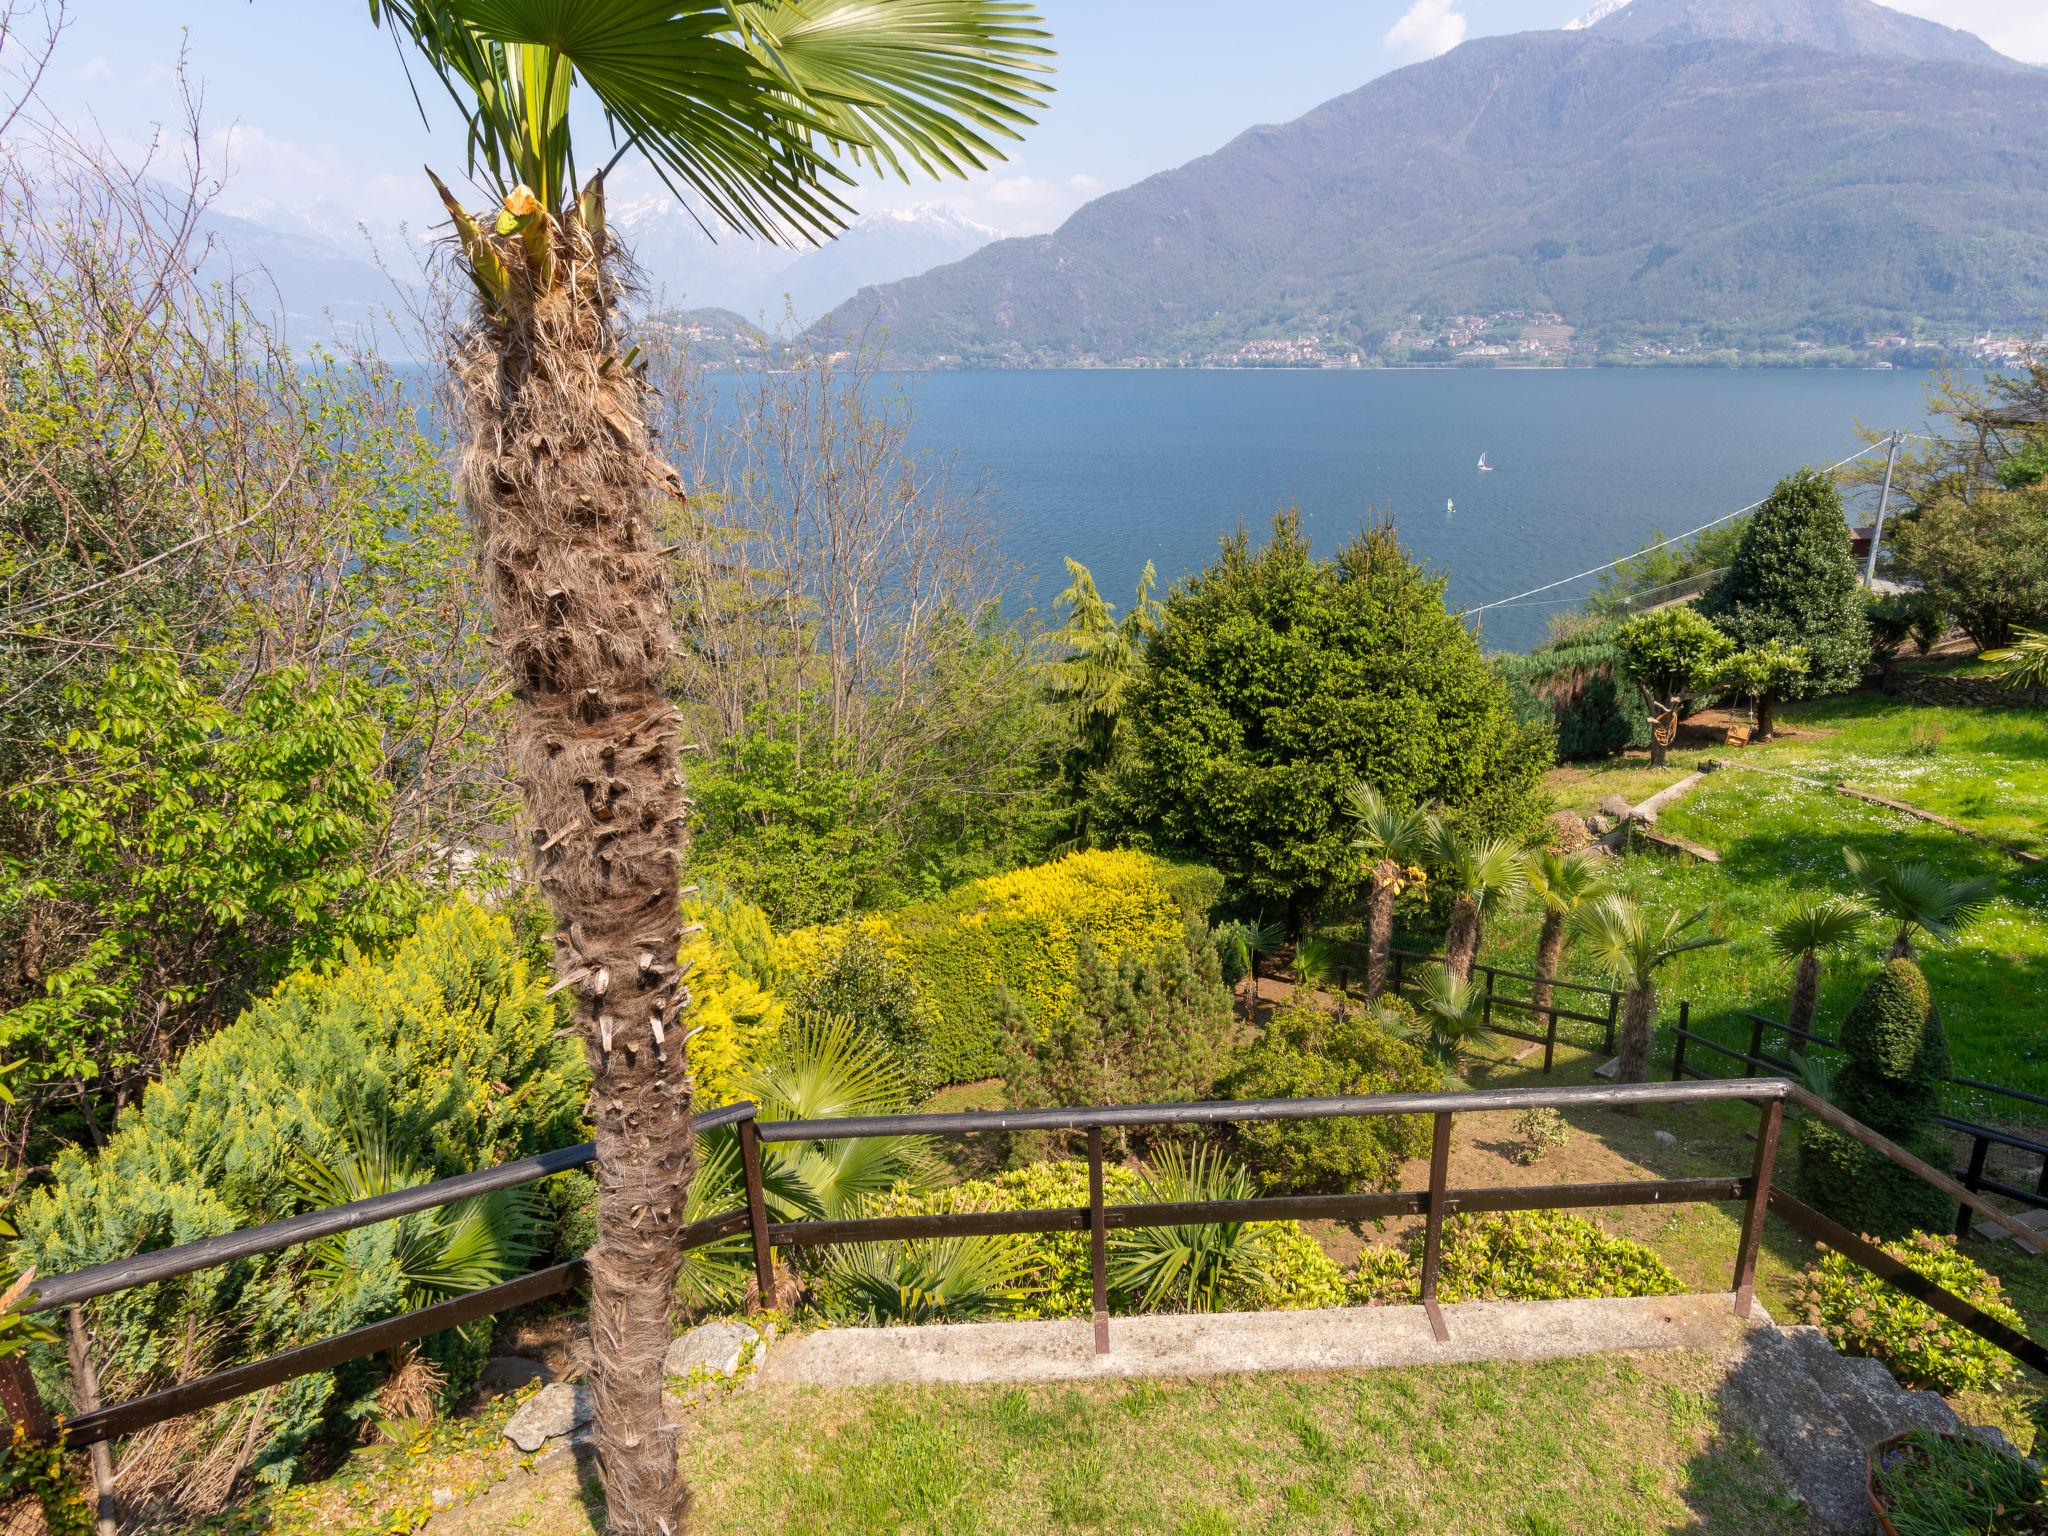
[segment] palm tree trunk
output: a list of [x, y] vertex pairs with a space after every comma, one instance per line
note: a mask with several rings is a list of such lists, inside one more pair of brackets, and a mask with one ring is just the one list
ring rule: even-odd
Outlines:
[[479, 533], [498, 640], [517, 704], [511, 733], [514, 762], [532, 824], [535, 875], [554, 912], [556, 970], [574, 997], [591, 1066], [600, 1239], [589, 1256], [596, 1450], [611, 1536], [679, 1533], [689, 1502], [661, 1389], [693, 1153], [689, 1124], [692, 1091], [679, 1015], [690, 999], [681, 985], [679, 879], [688, 804], [679, 770], [677, 718], [666, 687], [674, 647], [664, 567], [649, 514], [655, 494], [680, 495], [680, 481], [651, 448], [637, 375], [621, 364], [610, 266], [574, 225], [559, 234], [565, 280], [479, 316], [456, 356], [462, 408], [461, 486]]
[[1445, 940], [1445, 970], [1461, 981], [1469, 981], [1479, 944], [1481, 921], [1477, 905], [1470, 897], [1460, 896], [1455, 903]]
[[1621, 1028], [1618, 1039], [1618, 1059], [1617, 1082], [1638, 1083], [1646, 1081], [1651, 1048], [1656, 996], [1654, 983], [1643, 982], [1624, 991]]
[[1539, 937], [1535, 966], [1536, 981], [1532, 989], [1532, 1000], [1536, 1008], [1537, 1028], [1547, 1028], [1548, 1012], [1553, 1000], [1555, 980], [1561, 965], [1567, 934], [1565, 914], [1553, 908], [1546, 910]]
[[1787, 1021], [1788, 1030], [1799, 1033], [1810, 1033], [1816, 1015], [1820, 964], [1819, 953], [1810, 951], [1801, 955], [1795, 968], [1794, 983], [1788, 1010]]
[[1912, 939], [1912, 931], [1910, 926], [1902, 926], [1896, 936], [1888, 952], [1887, 959], [1913, 959], [1915, 955]]
[[1366, 997], [1368, 1002], [1378, 999], [1385, 987], [1390, 967], [1391, 936], [1395, 896], [1394, 888], [1395, 868], [1390, 861], [1383, 860], [1374, 868], [1368, 908], [1368, 961], [1366, 979]]

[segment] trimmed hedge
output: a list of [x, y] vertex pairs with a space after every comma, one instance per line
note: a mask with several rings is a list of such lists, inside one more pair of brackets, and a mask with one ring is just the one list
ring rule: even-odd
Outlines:
[[[1793, 1303], [1804, 1321], [1821, 1329], [1841, 1352], [1878, 1359], [1890, 1367], [1905, 1386], [1949, 1392], [1997, 1388], [2015, 1372], [2014, 1360], [2004, 1351], [1875, 1276], [1838, 1252], [1829, 1252], [1793, 1283]], [[1997, 1278], [1957, 1251], [1954, 1239], [1917, 1231], [1904, 1241], [1883, 1244], [1885, 1251], [1910, 1269], [2020, 1332], [2026, 1325], [2008, 1301]]]
[[[1522, 1301], [1675, 1295], [1683, 1289], [1678, 1279], [1654, 1252], [1634, 1240], [1611, 1235], [1588, 1220], [1562, 1211], [1526, 1211], [1483, 1215], [1453, 1215], [1444, 1225], [1438, 1297], [1446, 1303], [1476, 1300]], [[1347, 1288], [1350, 1301], [1365, 1304], [1414, 1303], [1420, 1301], [1420, 1266], [1424, 1237], [1418, 1232], [1402, 1250], [1367, 1250]]]
[[[977, 1080], [1001, 1072], [1001, 995], [1009, 992], [1033, 1023], [1047, 1022], [1073, 1006], [1081, 936], [1089, 936], [1105, 960], [1116, 961], [1130, 948], [1148, 952], [1181, 937], [1187, 914], [1203, 915], [1220, 886], [1220, 875], [1139, 852], [1098, 850], [1076, 853], [1050, 863], [979, 880], [941, 898], [858, 921], [912, 972], [929, 1022], [921, 1075], [935, 1085]], [[785, 969], [802, 973], [838, 950], [848, 924], [802, 930], [788, 936], [783, 952]]]

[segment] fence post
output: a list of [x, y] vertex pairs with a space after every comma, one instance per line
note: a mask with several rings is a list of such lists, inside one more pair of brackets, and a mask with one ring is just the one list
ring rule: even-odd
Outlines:
[[740, 1147], [749, 1225], [755, 1261], [756, 1281], [760, 1308], [772, 1308], [777, 1300], [773, 1266], [773, 1253], [769, 1241], [758, 1131], [753, 1116], [738, 1121], [737, 1130]]
[[[1964, 1187], [1974, 1194], [1981, 1192], [1981, 1183], [1990, 1143], [1986, 1137], [1979, 1135], [1973, 1138], [1972, 1150], [1967, 1170], [1960, 1176]], [[1955, 1226], [1955, 1236], [1959, 1242], [1969, 1237], [1972, 1229], [1973, 1212], [1971, 1206], [1958, 1202], [1958, 1214]], [[2044, 1169], [2048, 1169], [2048, 1163], [2044, 1163]]]
[[1752, 1025], [1748, 1059], [1745, 1063], [1744, 1077], [1753, 1077], [1757, 1075], [1762, 1054], [1763, 1035], [1765, 1022], [1761, 1015], [1752, 1015]]
[[4, 1411], [10, 1423], [20, 1426], [29, 1441], [39, 1446], [51, 1443], [55, 1437], [55, 1427], [41, 1399], [23, 1354], [17, 1353], [0, 1358], [0, 1409]]
[[1448, 1170], [1452, 1118], [1450, 1112], [1435, 1113], [1430, 1178], [1425, 1214], [1425, 1244], [1421, 1276], [1421, 1299], [1438, 1342], [1448, 1342], [1448, 1333], [1436, 1297]]
[[1492, 1015], [1497, 973], [1492, 966], [1481, 967], [1485, 972], [1486, 979], [1482, 1015], [1483, 1024], [1490, 1026]]
[[1751, 1189], [1739, 1246], [1734, 1279], [1734, 1311], [1738, 1317], [1748, 1317], [1753, 1305], [1755, 1273], [1762, 1239], [1764, 1219], [1781, 1130], [1784, 1100], [1773, 1096], [1764, 1101], [1751, 1183]]
[[1681, 1000], [1679, 1011], [1679, 1018], [1675, 1035], [1674, 1052], [1671, 1080], [1677, 1082], [1683, 1079], [1685, 1068], [1684, 1064], [1689, 1034], [1689, 1001]]
[[1094, 1346], [1098, 1356], [1110, 1353], [1106, 1263], [1106, 1220], [1104, 1198], [1103, 1136], [1101, 1126], [1090, 1126], [1087, 1133], [1089, 1170], [1091, 1270], [1093, 1302]]
[[[97, 1370], [92, 1360], [81, 1305], [67, 1307], [68, 1356], [75, 1400], [80, 1413], [96, 1412], [101, 1406]], [[113, 1467], [109, 1445], [102, 1439], [90, 1445], [88, 1456], [94, 1491], [97, 1536], [117, 1536], [120, 1523], [113, 1482]]]
[[1620, 994], [1616, 989], [1609, 988], [1609, 1004], [1605, 1026], [1605, 1054], [1611, 1056], [1615, 1054], [1618, 1011]]
[[1559, 1022], [1556, 1012], [1548, 1012], [1543, 1065], [1543, 1070], [1546, 1075], [1551, 1073], [1552, 1069]]

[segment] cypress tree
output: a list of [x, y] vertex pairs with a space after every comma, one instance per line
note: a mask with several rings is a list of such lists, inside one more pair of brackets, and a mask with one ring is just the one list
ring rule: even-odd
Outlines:
[[1809, 667], [1804, 677], [1788, 682], [1781, 698], [1805, 698], [1846, 691], [1861, 683], [1870, 650], [1863, 603], [1839, 492], [1827, 475], [1808, 469], [1784, 479], [1743, 528], [1740, 544], [1727, 571], [1701, 598], [1696, 606], [1743, 650], [1757, 650], [1773, 643], [1805, 650]]

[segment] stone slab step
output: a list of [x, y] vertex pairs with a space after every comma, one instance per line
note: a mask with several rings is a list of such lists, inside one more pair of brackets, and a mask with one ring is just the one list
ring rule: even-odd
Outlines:
[[1221, 1374], [1285, 1370], [1325, 1371], [1505, 1360], [1542, 1360], [1624, 1349], [1732, 1350], [1746, 1331], [1727, 1294], [1523, 1303], [1471, 1302], [1440, 1307], [1450, 1339], [1439, 1343], [1421, 1306], [1377, 1306], [1293, 1312], [1115, 1317], [1110, 1322], [1111, 1353], [1097, 1356], [1089, 1320], [1064, 1320], [821, 1330], [780, 1342], [761, 1373], [761, 1385], [856, 1387], [915, 1382], [952, 1384]]
[[1838, 1413], [1860, 1437], [1865, 1449], [1888, 1437], [1916, 1427], [1951, 1434], [1960, 1431], [1961, 1423], [1938, 1393], [1906, 1391], [1880, 1360], [1841, 1355], [1818, 1328], [1796, 1325], [1782, 1330], [1799, 1352], [1802, 1361], [1821, 1389], [1830, 1396]]
[[1817, 1529], [1840, 1536], [1866, 1531], [1871, 1521], [1863, 1481], [1867, 1444], [1837, 1408], [1833, 1396], [1816, 1381], [1800, 1343], [1777, 1328], [1760, 1328], [1749, 1333], [1745, 1350], [1728, 1378], [1726, 1393], [1749, 1428], [1771, 1454], [1794, 1496], [1805, 1506]]

